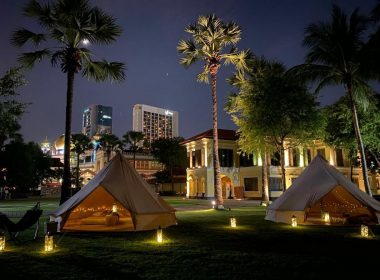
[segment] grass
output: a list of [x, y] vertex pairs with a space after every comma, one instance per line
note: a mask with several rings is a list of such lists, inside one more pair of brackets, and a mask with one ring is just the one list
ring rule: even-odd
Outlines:
[[[350, 279], [377, 274], [378, 260], [378, 252], [380, 248], [380, 226], [372, 227], [375, 237], [368, 239], [359, 237], [359, 227], [303, 226], [292, 228], [288, 225], [272, 223], [264, 220], [265, 207], [251, 205], [240, 207], [235, 207], [230, 211], [219, 211], [205, 208], [210, 202], [195, 200], [167, 199], [175, 207], [192, 207], [201, 205], [201, 210], [177, 212], [178, 225], [164, 230], [164, 243], [158, 245], [155, 241], [155, 231], [102, 234], [63, 234], [55, 236], [56, 247], [54, 252], [48, 253], [42, 252], [43, 244], [43, 237], [32, 241], [33, 229], [22, 233], [21, 238], [24, 242], [17, 244], [8, 241], [6, 251], [0, 254], [0, 279], [170, 279], [287, 279], [295, 277], [302, 279], [330, 279], [334, 277]], [[0, 210], [25, 208], [34, 205], [35, 200], [0, 202]], [[54, 209], [58, 202], [54, 200], [41, 200], [42, 208], [47, 211]], [[237, 217], [238, 228], [229, 228], [229, 219], [232, 215]], [[47, 221], [47, 217], [43, 217], [41, 222]]]

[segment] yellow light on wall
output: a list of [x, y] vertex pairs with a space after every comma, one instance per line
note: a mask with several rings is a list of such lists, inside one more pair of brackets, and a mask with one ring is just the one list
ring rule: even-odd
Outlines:
[[0, 235], [0, 252], [5, 250], [5, 244], [6, 240], [5, 235], [6, 234], [2, 233]]
[[159, 226], [157, 230], [157, 241], [158, 243], [162, 243], [163, 241], [162, 228]]
[[48, 232], [45, 236], [45, 252], [48, 252], [53, 251], [54, 245], [53, 237], [52, 235], [50, 236]]
[[330, 217], [329, 212], [323, 212], [322, 215], [322, 220], [326, 223], [330, 223]]
[[231, 217], [230, 220], [230, 224], [232, 228], [236, 228], [237, 224], [236, 219], [235, 217]]
[[364, 225], [361, 225], [361, 236], [364, 237], [368, 237], [369, 235], [368, 226]]
[[293, 215], [291, 219], [291, 226], [293, 227], [297, 227], [297, 218]]

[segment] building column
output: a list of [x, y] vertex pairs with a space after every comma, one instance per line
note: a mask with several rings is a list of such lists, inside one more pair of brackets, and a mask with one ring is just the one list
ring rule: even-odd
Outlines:
[[304, 157], [305, 159], [304, 151], [303, 147], [299, 147], [299, 165], [300, 167], [304, 167], [305, 165], [305, 161]]
[[289, 161], [289, 149], [285, 149], [284, 152], [284, 163], [285, 167], [286, 167], [290, 166]]
[[208, 167], [208, 155], [207, 142], [203, 142], [204, 158], [204, 166], [207, 167]]
[[329, 148], [329, 161], [330, 165], [331, 165], [335, 166], [336, 164], [335, 154], [335, 150], [333, 148]]

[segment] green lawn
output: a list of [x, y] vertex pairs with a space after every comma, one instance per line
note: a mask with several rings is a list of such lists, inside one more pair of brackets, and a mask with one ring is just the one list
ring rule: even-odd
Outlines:
[[[359, 227], [305, 226], [295, 228], [282, 224], [276, 224], [264, 220], [265, 207], [244, 204], [244, 207], [234, 208], [229, 211], [220, 211], [209, 209], [177, 212], [178, 225], [164, 230], [164, 244], [156, 244], [154, 231], [111, 234], [64, 234], [55, 236], [56, 250], [51, 253], [43, 253], [43, 236], [36, 240], [32, 240], [33, 229], [22, 233], [21, 238], [24, 242], [20, 244], [7, 243], [7, 251], [0, 253], [0, 279], [240, 279], [287, 279], [295, 277], [299, 279], [330, 279], [336, 277], [350, 279], [378, 274], [380, 241], [380, 226], [372, 227], [376, 237], [368, 239], [359, 237]], [[0, 202], [0, 211], [24, 208], [34, 205], [34, 200], [20, 201]], [[183, 200], [179, 199], [167, 199], [174, 207], [199, 206], [206, 207], [210, 201]], [[57, 200], [40, 200], [45, 213], [51, 211], [57, 204]], [[234, 229], [229, 227], [229, 218], [232, 214], [237, 217], [238, 227]], [[42, 217], [41, 222], [47, 221], [47, 217]]]

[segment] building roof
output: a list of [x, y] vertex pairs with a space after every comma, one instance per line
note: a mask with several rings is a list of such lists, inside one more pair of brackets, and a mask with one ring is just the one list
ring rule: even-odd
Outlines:
[[[219, 129], [218, 130], [218, 139], [221, 140], [234, 140], [234, 141], [238, 139], [238, 137], [235, 130]], [[199, 140], [203, 138], [207, 138], [212, 139], [213, 137], [213, 130], [211, 129], [204, 132], [189, 138], [183, 141], [182, 144], [185, 144], [194, 141]]]

